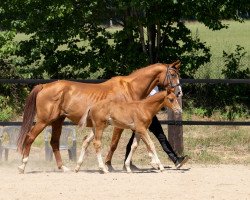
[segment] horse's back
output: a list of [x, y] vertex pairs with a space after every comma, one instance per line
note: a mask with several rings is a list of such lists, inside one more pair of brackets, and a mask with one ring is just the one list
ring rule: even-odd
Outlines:
[[90, 105], [101, 99], [106, 97], [108, 88], [105, 89], [105, 84], [95, 84], [75, 82], [71, 81], [61, 80], [50, 83], [42, 85], [43, 89], [38, 93], [36, 102], [37, 112], [38, 116], [43, 119], [49, 117], [54, 119], [60, 117], [58, 116], [63, 116], [67, 117], [73, 121], [73, 122], [77, 123], [83, 114]]

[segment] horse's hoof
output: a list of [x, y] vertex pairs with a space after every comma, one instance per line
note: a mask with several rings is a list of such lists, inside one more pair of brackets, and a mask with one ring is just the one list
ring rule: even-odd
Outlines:
[[65, 166], [63, 166], [60, 168], [64, 171], [62, 172], [70, 172], [71, 170]]
[[106, 168], [107, 167], [109, 172], [115, 171], [115, 170], [111, 164], [106, 164]]
[[19, 175], [20, 174], [24, 174], [24, 168], [22, 166], [18, 166]]

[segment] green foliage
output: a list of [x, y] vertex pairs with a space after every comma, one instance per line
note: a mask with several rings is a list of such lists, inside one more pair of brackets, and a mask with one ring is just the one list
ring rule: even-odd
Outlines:
[[[183, 19], [196, 19], [210, 29], [217, 30], [228, 27], [221, 19], [233, 19], [239, 21], [243, 20], [237, 15], [241, 11], [246, 11], [247, 2], [243, 0], [238, 1], [214, 0], [207, 2], [203, 0], [193, 1], [186, 0], [182, 1], [143, 0], [127, 1], [122, 0], [104, 1], [100, 0], [72, 1], [63, 0], [59, 1], [26, 0], [20, 1], [6, 0], [0, 3], [0, 18], [1, 30], [7, 31], [0, 35], [0, 52], [1, 78], [50, 78], [61, 79], [108, 78], [118, 75], [126, 75], [138, 68], [156, 62], [170, 63], [178, 59], [182, 60], [181, 78], [193, 78], [198, 68], [209, 61], [211, 56], [210, 49], [205, 42], [201, 41], [197, 33], [194, 38]], [[239, 93], [239, 89], [232, 89], [233, 93], [227, 93], [222, 85], [217, 87], [205, 88], [201, 86], [202, 90], [212, 92], [203, 97], [201, 102], [197, 98], [194, 102], [204, 106], [212, 105], [216, 107], [236, 105], [235, 102], [242, 98], [245, 94]], [[14, 95], [12, 105], [19, 107], [19, 98], [27, 91], [22, 89], [15, 93], [15, 86], [1, 85], [1, 91], [5, 92], [4, 96]], [[237, 55], [232, 56], [237, 60], [226, 63], [228, 67], [223, 72], [226, 77], [238, 77], [247, 72], [238, 69], [235, 73], [235, 66], [239, 63]], [[122, 28], [110, 32], [104, 24], [111, 19]], [[20, 40], [14, 40], [15, 33], [12, 29], [28, 37]], [[227, 97], [235, 94], [236, 90], [236, 96], [231, 104], [227, 102]], [[202, 104], [203, 102], [209, 102], [205, 99], [212, 94], [214, 98], [208, 103]], [[230, 55], [225, 53], [228, 61], [231, 59]], [[190, 92], [194, 94], [195, 88], [191, 88]], [[199, 112], [203, 112], [203, 107]]]
[[5, 121], [11, 118], [13, 113], [13, 110], [8, 104], [9, 101], [8, 98], [5, 97], [0, 95], [0, 110], [1, 108], [0, 117], [0, 121]]
[[223, 56], [225, 60], [225, 63], [226, 69], [222, 70], [222, 74], [224, 74], [226, 79], [245, 79], [250, 78], [250, 72], [249, 68], [243, 69], [242, 70], [241, 62], [242, 58], [248, 53], [244, 51], [244, 47], [237, 45], [236, 49], [234, 53], [228, 53], [224, 51], [223, 52]]
[[[239, 21], [238, 11], [243, 9], [246, 2], [242, 0], [238, 2], [222, 0], [223, 1], [214, 0], [206, 3], [202, 0], [193, 2], [189, 1], [151, 1], [147, 0], [139, 1], [110, 0], [104, 1], [99, 0], [75, 1], [44, 1], [40, 0], [32, 1], [25, 0], [21, 1], [6, 0], [0, 4], [0, 16], [1, 28], [5, 30], [15, 29], [30, 36], [27, 40], [19, 41], [19, 47], [15, 54], [19, 57], [16, 66], [23, 76], [29, 78], [41, 78], [45, 77], [56, 78], [84, 78], [93, 77], [93, 73], [100, 78], [109, 78], [116, 75], [125, 75], [142, 66], [157, 62], [163, 62], [168, 63], [181, 58], [183, 65], [181, 73], [183, 77], [193, 77], [196, 70], [210, 60], [209, 48], [198, 37], [193, 38], [190, 31], [182, 21], [186, 18], [197, 19], [211, 29], [216, 30], [226, 27], [220, 20], [232, 18]], [[113, 18], [114, 23], [119, 24], [123, 28], [112, 34], [106, 30], [103, 24]]]
[[[250, 101], [249, 96], [249, 84], [218, 84], [214, 85], [210, 84], [201, 84], [197, 85], [188, 85], [186, 86], [190, 93], [187, 96], [188, 102], [183, 103], [192, 110], [192, 113], [195, 114], [194, 109], [191, 108], [197, 107], [206, 112], [202, 113], [206, 116], [210, 116], [217, 112], [217, 110], [220, 110], [222, 117], [230, 120], [240, 118], [248, 118], [250, 113], [249, 112]], [[222, 72], [225, 76], [225, 78], [236, 79], [240, 79], [249, 78], [249, 69], [242, 65], [241, 60], [246, 54], [243, 47], [237, 46], [234, 53], [228, 53], [224, 52], [223, 56], [225, 60], [225, 68]], [[192, 101], [189, 100], [192, 99]]]
[[[13, 40], [15, 36], [15, 31], [8, 31], [4, 32], [0, 32], [0, 78], [3, 79], [12, 79], [12, 78], [16, 79], [20, 78], [20, 76], [16, 67], [15, 66], [17, 63], [17, 57], [14, 55], [18, 47], [17, 48], [17, 43]], [[25, 86], [20, 86], [12, 84], [0, 84], [0, 120], [5, 121], [3, 120], [8, 120], [14, 116], [15, 112], [19, 111], [24, 100], [24, 96], [26, 93], [24, 87]]]

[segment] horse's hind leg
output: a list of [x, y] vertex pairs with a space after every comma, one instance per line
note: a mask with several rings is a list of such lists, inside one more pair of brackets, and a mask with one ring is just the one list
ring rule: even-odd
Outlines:
[[115, 169], [112, 166], [111, 162], [113, 154], [116, 149], [122, 133], [123, 131], [123, 129], [120, 129], [115, 127], [113, 132], [112, 139], [109, 151], [107, 157], [106, 155], [105, 163], [107, 166], [109, 170], [109, 171], [113, 171]]
[[25, 146], [24, 145], [23, 154], [22, 163], [19, 167], [18, 165], [18, 169], [20, 173], [24, 173], [25, 167], [28, 161], [28, 159], [30, 151], [31, 146], [35, 139], [42, 131], [46, 126], [46, 124], [41, 122], [36, 122], [36, 124], [32, 127], [31, 131], [27, 134], [24, 142]]
[[65, 173], [66, 172], [70, 170], [65, 166], [63, 164], [60, 152], [60, 139], [62, 128], [63, 122], [65, 118], [63, 117], [58, 119], [51, 124], [52, 126], [52, 134], [50, 143], [55, 157], [58, 169], [62, 169]]
[[75, 172], [78, 172], [83, 162], [84, 156], [87, 149], [89, 145], [89, 143], [93, 140], [94, 136], [94, 134], [93, 129], [91, 132], [83, 142], [82, 147], [82, 148], [79, 158], [77, 162], [77, 166], [75, 168]]

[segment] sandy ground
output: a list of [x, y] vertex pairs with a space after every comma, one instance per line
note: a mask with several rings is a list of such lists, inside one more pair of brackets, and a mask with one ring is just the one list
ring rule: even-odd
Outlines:
[[193, 200], [210, 199], [229, 200], [234, 199], [245, 200], [250, 199], [250, 167], [241, 165], [214, 165], [204, 166], [187, 164], [184, 169], [176, 170], [170, 167], [166, 167], [164, 172], [158, 172], [148, 168], [131, 174], [128, 174], [121, 170], [121, 166], [114, 166], [118, 171], [107, 174], [100, 174], [95, 166], [93, 169], [83, 169], [78, 173], [71, 172], [63, 173], [57, 170], [40, 167], [27, 167], [25, 174], [18, 174], [16, 167], [12, 164], [0, 164], [0, 179], [1, 183], [0, 192], [0, 200], [42, 200], [55, 199], [66, 200], [70, 199], [74, 200], [83, 199], [91, 200], [130, 199], [148, 200], [155, 199], [166, 199], [177, 200], [188, 199]]

